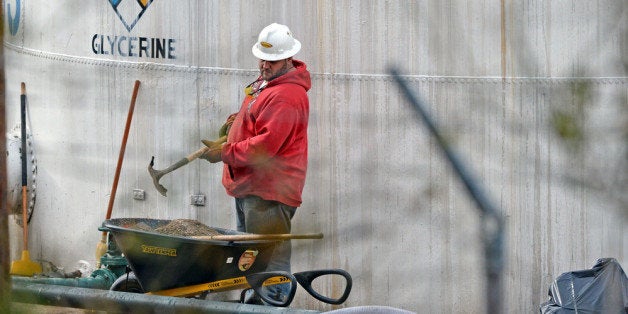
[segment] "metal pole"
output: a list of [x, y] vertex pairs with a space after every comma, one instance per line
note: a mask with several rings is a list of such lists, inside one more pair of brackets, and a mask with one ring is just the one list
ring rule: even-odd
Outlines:
[[77, 308], [115, 313], [230, 313], [320, 313], [315, 311], [276, 307], [204, 300], [190, 298], [170, 297], [115, 291], [41, 284], [27, 284], [16, 282], [13, 286], [13, 300], [17, 302], [53, 306]]
[[503, 243], [504, 224], [499, 211], [489, 200], [481, 187], [466, 168], [463, 163], [444, 138], [426, 110], [425, 106], [422, 102], [410, 89], [396, 69], [390, 69], [391, 73], [409, 102], [413, 105], [413, 109], [419, 114], [424, 123], [435, 138], [442, 149], [453, 168], [463, 182], [467, 190], [474, 200], [477, 206], [481, 210], [482, 236], [482, 241], [484, 246], [485, 268], [487, 277], [486, 296], [487, 305], [486, 313], [503, 313], [502, 304], [502, 283], [501, 274], [503, 267], [504, 261], [502, 249]]
[[[6, 142], [5, 107], [5, 89], [4, 62], [3, 45], [0, 44], [0, 137], [0, 201], [0, 293], [0, 313], [6, 313], [10, 312], [10, 289], [9, 264], [10, 256], [8, 233], [8, 210], [6, 201], [7, 193], [6, 170]], [[0, 8], [0, 42], [4, 44], [4, 10], [3, 12], [4, 4]]]

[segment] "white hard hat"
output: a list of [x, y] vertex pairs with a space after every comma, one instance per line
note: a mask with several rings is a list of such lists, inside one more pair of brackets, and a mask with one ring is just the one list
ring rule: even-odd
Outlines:
[[257, 43], [252, 48], [252, 52], [254, 56], [262, 60], [273, 61], [285, 59], [293, 56], [298, 53], [301, 47], [301, 43], [295, 39], [287, 26], [275, 23], [273, 23], [265, 27], [259, 34]]

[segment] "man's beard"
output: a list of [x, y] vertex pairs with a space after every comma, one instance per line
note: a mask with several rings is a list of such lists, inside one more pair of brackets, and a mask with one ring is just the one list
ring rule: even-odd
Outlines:
[[279, 69], [276, 74], [270, 77], [271, 78], [266, 79], [266, 81], [270, 81], [274, 79], [287, 73], [288, 73], [289, 70], [287, 64], [288, 64], [287, 59], [285, 62], [284, 60], [284, 65]]

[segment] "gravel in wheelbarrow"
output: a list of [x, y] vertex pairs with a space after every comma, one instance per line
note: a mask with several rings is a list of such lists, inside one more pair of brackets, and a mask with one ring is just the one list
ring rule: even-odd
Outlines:
[[145, 291], [149, 292], [244, 276], [265, 270], [275, 246], [279, 241], [270, 240], [232, 241], [210, 240], [192, 238], [196, 236], [231, 235], [248, 234], [233, 230], [206, 226], [198, 221], [186, 219], [168, 220], [141, 218], [117, 218], [103, 221], [103, 225], [112, 235], [117, 245]]

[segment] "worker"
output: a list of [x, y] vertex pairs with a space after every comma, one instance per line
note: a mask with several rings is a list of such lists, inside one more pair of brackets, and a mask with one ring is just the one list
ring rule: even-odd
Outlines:
[[[201, 157], [212, 163], [223, 162], [223, 172], [222, 181], [227, 193], [235, 198], [238, 231], [260, 234], [285, 234], [291, 232], [291, 220], [302, 201], [302, 192], [305, 182], [308, 157], [308, 139], [307, 134], [309, 111], [309, 101], [307, 92], [311, 87], [310, 75], [305, 63], [292, 57], [301, 50], [301, 45], [287, 26], [273, 23], [262, 29], [252, 49], [253, 55], [258, 59], [259, 77], [245, 88], [245, 95], [239, 111], [229, 117], [221, 130], [228, 134], [226, 143], [202, 140], [211, 149]], [[266, 271], [290, 271], [291, 246], [290, 241], [285, 241], [276, 246]], [[285, 285], [277, 285], [281, 298], [288, 294]]]

